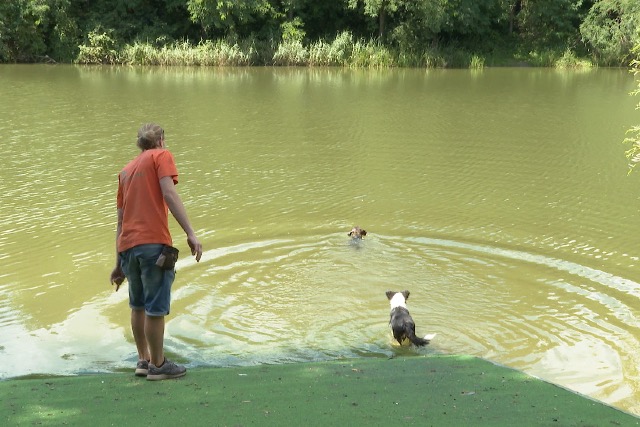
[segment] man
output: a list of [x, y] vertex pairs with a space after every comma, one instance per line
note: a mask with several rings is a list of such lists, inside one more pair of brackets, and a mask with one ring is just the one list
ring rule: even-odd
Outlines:
[[166, 148], [163, 128], [156, 124], [150, 123], [142, 126], [138, 132], [137, 145], [142, 152], [124, 167], [118, 176], [117, 210], [118, 219], [116, 236], [117, 262], [110, 278], [117, 290], [126, 277], [129, 284], [129, 304], [131, 308], [131, 325], [139, 359], [135, 372], [136, 376], [146, 376], [148, 380], [160, 380], [180, 377], [186, 374], [186, 368], [166, 359], [164, 355], [164, 339], [165, 317], [170, 312], [170, 290], [175, 277], [175, 271], [172, 264], [163, 268], [159, 259], [165, 248], [173, 245], [168, 224], [169, 209], [187, 236], [187, 242], [198, 263], [202, 254], [202, 247], [192, 228], [183, 204], [175, 188], [178, 175], [173, 155]]

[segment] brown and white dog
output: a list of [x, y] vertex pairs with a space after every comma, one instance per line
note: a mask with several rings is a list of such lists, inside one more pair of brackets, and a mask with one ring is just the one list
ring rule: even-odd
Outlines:
[[354, 226], [348, 234], [352, 239], [363, 239], [366, 235], [367, 234], [366, 230], [362, 229], [358, 226]]
[[417, 346], [424, 346], [429, 344], [430, 340], [434, 338], [436, 334], [431, 334], [427, 335], [423, 338], [417, 337], [415, 333], [415, 324], [407, 308], [406, 301], [411, 293], [407, 289], [401, 292], [387, 291], [386, 295], [390, 303], [391, 308], [389, 324], [392, 330], [394, 338], [401, 346], [405, 340], [409, 340], [413, 344]]

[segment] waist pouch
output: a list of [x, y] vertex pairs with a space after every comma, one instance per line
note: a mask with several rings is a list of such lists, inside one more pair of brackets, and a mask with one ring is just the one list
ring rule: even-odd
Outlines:
[[173, 270], [175, 267], [175, 263], [177, 262], [179, 250], [176, 248], [168, 245], [164, 245], [161, 253], [155, 264], [164, 270]]

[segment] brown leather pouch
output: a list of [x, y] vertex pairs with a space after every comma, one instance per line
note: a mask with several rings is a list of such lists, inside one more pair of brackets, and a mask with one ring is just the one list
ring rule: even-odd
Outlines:
[[164, 270], [173, 270], [175, 267], [175, 263], [177, 262], [179, 250], [173, 246], [164, 245], [161, 253], [156, 262], [156, 265], [160, 267]]

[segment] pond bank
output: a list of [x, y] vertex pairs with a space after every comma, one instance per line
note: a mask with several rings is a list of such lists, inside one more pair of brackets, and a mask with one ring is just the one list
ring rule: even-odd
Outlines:
[[29, 379], [13, 379], [0, 382], [0, 419], [5, 426], [30, 425], [174, 425], [178, 423], [191, 426], [304, 425], [375, 425], [386, 426], [395, 424], [410, 425], [533, 426], [640, 425], [640, 418], [578, 394], [511, 369], [469, 356], [431, 356], [388, 359], [368, 358], [322, 362], [223, 368], [190, 368], [186, 377], [175, 380], [152, 382], [124, 373]]

